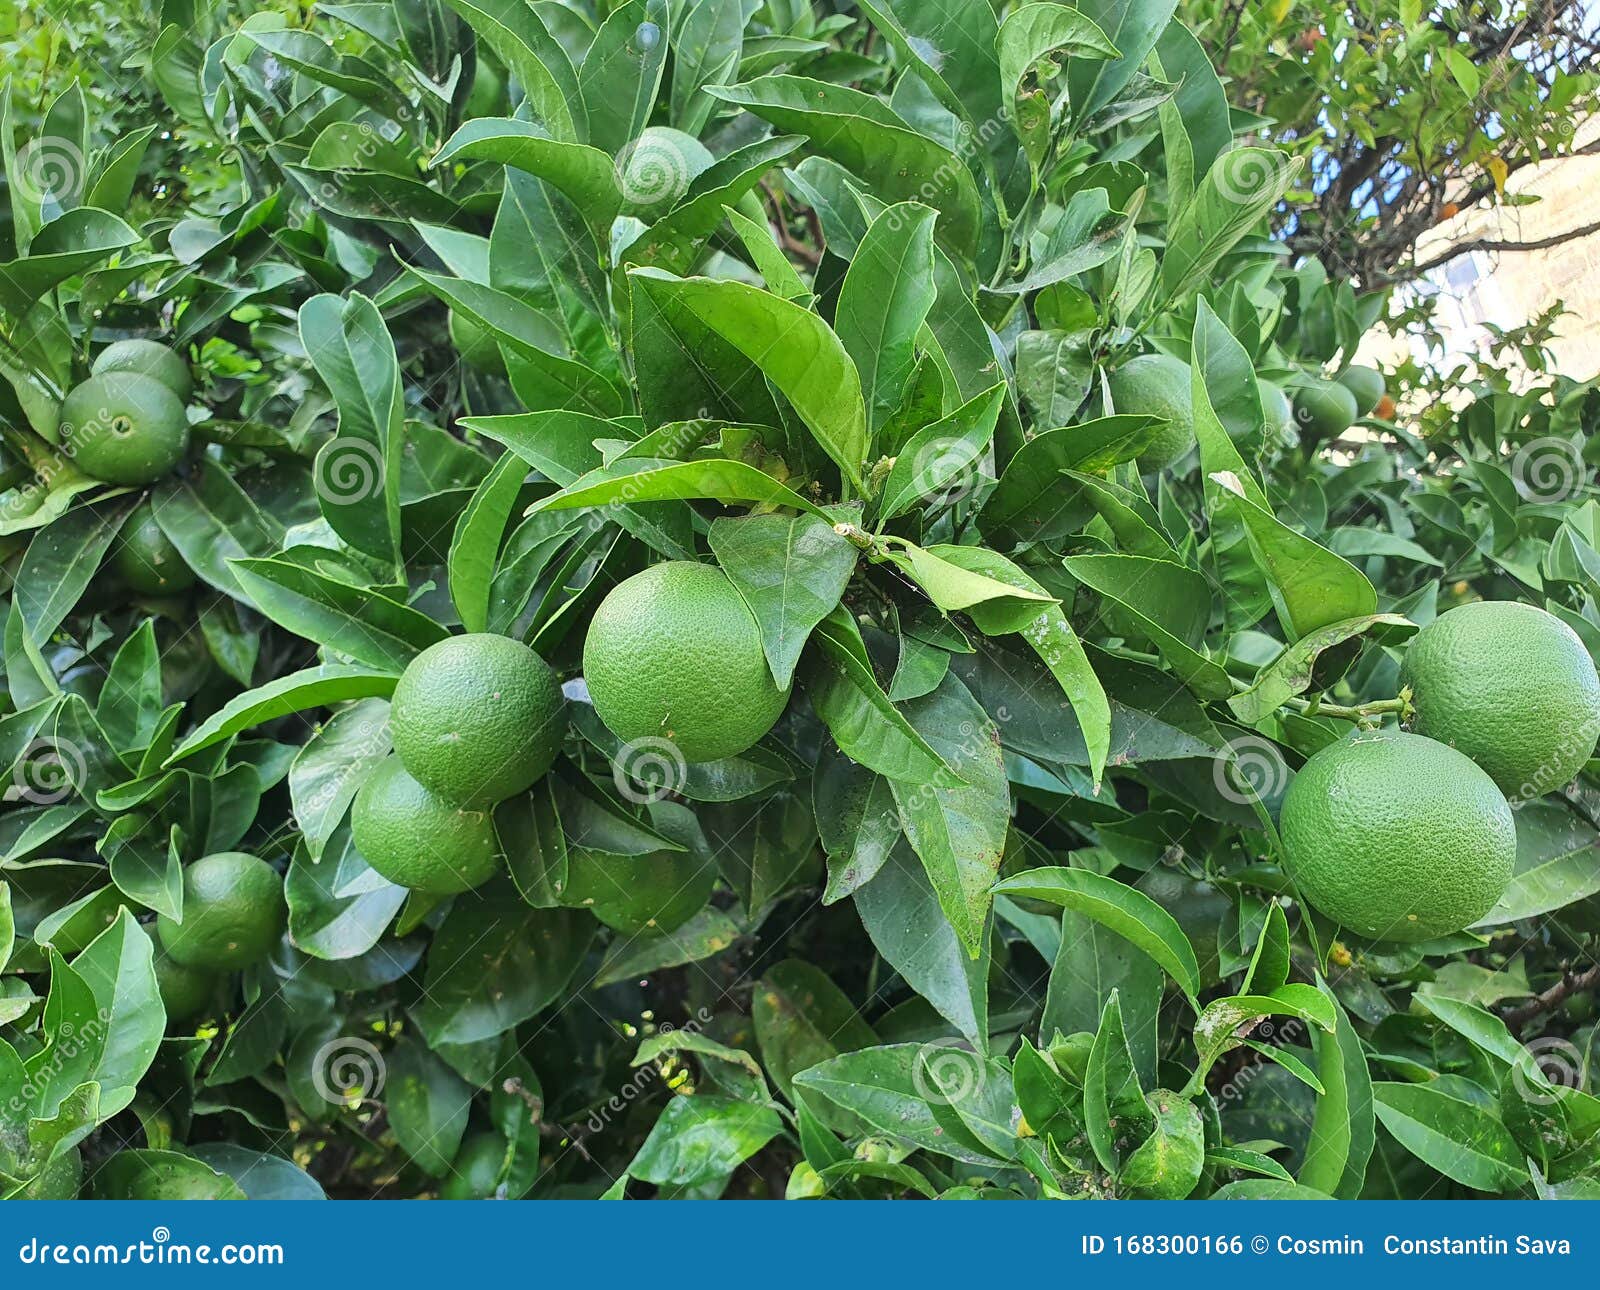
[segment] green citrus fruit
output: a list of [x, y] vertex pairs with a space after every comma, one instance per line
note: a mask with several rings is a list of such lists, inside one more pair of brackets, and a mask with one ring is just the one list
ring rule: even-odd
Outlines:
[[1592, 659], [1574, 630], [1537, 606], [1508, 601], [1480, 601], [1449, 610], [1427, 626], [1410, 642], [1402, 668], [1402, 683], [1412, 688], [1416, 731], [1459, 749], [1484, 769], [1509, 797], [1535, 798], [1568, 784], [1589, 758], [1600, 735], [1600, 682]]
[[1284, 797], [1280, 825], [1288, 869], [1303, 896], [1326, 916], [1369, 939], [1410, 942], [1428, 940], [1467, 928], [1493, 908], [1511, 879], [1517, 849], [1511, 809], [1492, 780], [1463, 754], [1430, 738], [1396, 731], [1358, 732], [1316, 753], [1294, 779]]
[[624, 198], [623, 213], [649, 221], [662, 216], [685, 194], [694, 178], [714, 163], [714, 157], [698, 139], [682, 131], [668, 127], [650, 126], [624, 148], [618, 158], [618, 185]]
[[1195, 443], [1190, 365], [1166, 354], [1152, 353], [1136, 357], [1110, 374], [1109, 383], [1116, 413], [1158, 416], [1168, 422], [1137, 459], [1143, 470], [1156, 470], [1178, 461]]
[[435, 796], [408, 774], [398, 757], [389, 757], [374, 770], [357, 793], [352, 814], [352, 837], [358, 851], [380, 875], [399, 885], [430, 894], [453, 894], [473, 889], [488, 879], [499, 865], [500, 849], [490, 812], [459, 807]]
[[439, 1188], [439, 1198], [447, 1200], [481, 1200], [494, 1197], [506, 1155], [506, 1142], [499, 1134], [485, 1131], [472, 1134], [465, 1139], [450, 1167], [450, 1172]]
[[1371, 367], [1362, 365], [1351, 365], [1338, 375], [1337, 382], [1351, 392], [1355, 402], [1358, 416], [1366, 416], [1375, 408], [1386, 391], [1385, 381], [1382, 373]]
[[209, 855], [188, 866], [183, 877], [183, 919], [180, 925], [162, 914], [157, 921], [161, 943], [173, 960], [185, 967], [231, 970], [247, 966], [265, 957], [281, 938], [287, 918], [281, 877], [272, 866], [253, 856], [233, 851]]
[[1294, 418], [1307, 439], [1316, 442], [1335, 439], [1353, 424], [1359, 414], [1355, 398], [1347, 388], [1335, 382], [1308, 380], [1293, 388]]
[[178, 962], [167, 953], [157, 953], [154, 966], [157, 985], [169, 1023], [177, 1023], [195, 1017], [211, 1000], [216, 977], [204, 968], [187, 966]]
[[189, 365], [180, 354], [164, 345], [145, 339], [129, 339], [112, 342], [96, 358], [91, 369], [93, 376], [114, 372], [126, 372], [147, 375], [166, 385], [181, 402], [187, 402], [193, 392], [194, 382]]
[[110, 559], [111, 567], [131, 590], [146, 595], [167, 595], [187, 590], [197, 578], [157, 522], [150, 502], [146, 500], [136, 507], [122, 527]]
[[714, 761], [746, 751], [771, 729], [786, 706], [789, 689], [776, 687], [768, 667], [757, 622], [737, 590], [723, 572], [707, 564], [681, 561], [658, 564], [625, 580], [609, 593], [593, 616], [583, 651], [584, 674], [596, 712], [608, 728], [623, 741], [665, 740], [685, 762]]
[[493, 334], [473, 320], [451, 311], [448, 316], [448, 331], [452, 342], [463, 360], [470, 366], [491, 375], [506, 376], [507, 369], [503, 354]]
[[409, 774], [448, 803], [488, 806], [524, 791], [548, 771], [559, 752], [566, 729], [565, 704], [556, 675], [538, 654], [518, 640], [496, 634], [474, 633], [451, 637], [424, 650], [408, 665], [393, 694], [390, 719], [395, 749]]
[[480, 47], [476, 60], [476, 67], [473, 83], [463, 106], [462, 115], [464, 119], [504, 115], [507, 105], [505, 75], [501, 67], [492, 59], [485, 56]]
[[71, 1200], [77, 1197], [82, 1181], [82, 1160], [79, 1148], [73, 1146], [48, 1165], [23, 1188], [14, 1198], [22, 1200]]
[[665, 850], [632, 857], [570, 847], [568, 879], [561, 896], [566, 905], [588, 909], [610, 928], [631, 935], [648, 931], [671, 932], [706, 906], [716, 882], [716, 866], [704, 852], [704, 841], [692, 813], [672, 803], [657, 803], [652, 813], [652, 825], [664, 836], [688, 848], [682, 851]]
[[188, 450], [189, 432], [183, 404], [165, 384], [151, 376], [128, 372], [113, 372], [91, 377], [71, 390], [60, 406], [59, 440], [80, 469], [92, 477], [114, 484], [139, 485], [150, 483], [172, 471]]

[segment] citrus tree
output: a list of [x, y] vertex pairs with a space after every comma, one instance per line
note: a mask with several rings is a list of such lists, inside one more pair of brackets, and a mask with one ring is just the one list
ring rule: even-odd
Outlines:
[[286, 13], [168, 5], [143, 66], [179, 134], [226, 172], [144, 219], [148, 139], [91, 113], [73, 89], [28, 120], [0, 100], [11, 231], [0, 268], [6, 805], [0, 824], [0, 1184], [20, 1196], [1591, 1196], [1600, 1190], [1600, 1103], [1590, 1091], [1600, 801], [1584, 775], [1600, 729], [1600, 517], [1591, 477], [1600, 395], [1564, 377], [1518, 396], [1487, 381], [1460, 414], [1397, 423], [1385, 375], [1350, 361], [1385, 306], [1268, 235], [1300, 163], [1235, 133], [1223, 84], [1169, 0], [1079, 6], [630, 0], [602, 8], [520, 0], [397, 0]]

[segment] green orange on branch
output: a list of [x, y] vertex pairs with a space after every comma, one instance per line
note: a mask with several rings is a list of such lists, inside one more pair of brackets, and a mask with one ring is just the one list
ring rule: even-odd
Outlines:
[[111, 484], [146, 485], [170, 473], [184, 457], [189, 444], [189, 430], [183, 404], [170, 388], [155, 377], [135, 372], [109, 372], [90, 378], [73, 388], [61, 403], [58, 435], [63, 449], [86, 474]]
[[193, 393], [194, 381], [189, 365], [179, 353], [160, 343], [145, 339], [126, 339], [113, 342], [101, 351], [92, 365], [91, 372], [96, 376], [117, 372], [140, 374], [152, 377], [168, 387], [181, 402], [187, 402]]
[[687, 763], [720, 760], [748, 750], [772, 728], [788, 703], [789, 687], [779, 688], [771, 676], [756, 618], [725, 573], [707, 564], [673, 560], [652, 567], [625, 580], [610, 592], [593, 616], [583, 651], [584, 677], [596, 711], [609, 730], [623, 741], [666, 740]]
[[169, 595], [186, 590], [194, 585], [197, 577], [158, 523], [151, 503], [147, 500], [140, 503], [126, 520], [111, 553], [110, 565], [130, 590], [147, 595]]
[[1280, 826], [1287, 867], [1301, 895], [1323, 914], [1368, 940], [1409, 942], [1430, 940], [1470, 927], [1493, 908], [1509, 884], [1516, 856], [1516, 833], [1511, 809], [1491, 778], [1462, 753], [1421, 735], [1388, 730], [1357, 732], [1313, 755], [1292, 782], [1283, 801]]
[[351, 818], [352, 840], [363, 858], [384, 878], [408, 889], [436, 895], [450, 895], [473, 889], [487, 880], [500, 865], [501, 850], [489, 810], [460, 807], [435, 795], [407, 773], [399, 758], [392, 755], [372, 771], [356, 795]]
[[1507, 601], [1477, 601], [1447, 611], [1425, 627], [1409, 644], [1401, 675], [1414, 694], [1415, 730], [1459, 749], [1484, 769], [1509, 797], [1524, 799], [1538, 797], [1568, 784], [1588, 760], [1600, 736], [1600, 683], [1593, 660], [1578, 635], [1558, 618], [1537, 606]]
[[1176, 463], [1193, 447], [1196, 439], [1193, 409], [1192, 376], [1190, 365], [1170, 355], [1151, 352], [1134, 358], [1110, 374], [1108, 380], [1116, 412], [1160, 417], [1165, 423], [1138, 458], [1140, 467], [1148, 472]]
[[549, 770], [559, 752], [566, 729], [565, 702], [555, 673], [533, 649], [510, 637], [488, 633], [471, 633], [451, 637], [420, 652], [403, 674], [393, 696], [389, 720], [396, 752], [408, 772], [432, 793], [455, 805], [491, 805], [526, 790]]
[[174, 963], [187, 968], [234, 970], [262, 960], [278, 942], [287, 923], [282, 879], [275, 868], [257, 857], [241, 852], [220, 852], [193, 862], [183, 873], [182, 922], [161, 914], [156, 923], [162, 946]]

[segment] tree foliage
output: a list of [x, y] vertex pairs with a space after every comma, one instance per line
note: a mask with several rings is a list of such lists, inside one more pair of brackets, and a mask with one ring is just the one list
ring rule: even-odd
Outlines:
[[[1600, 394], [1561, 377], [1520, 396], [1487, 377], [1458, 416], [1399, 422], [1386, 403], [1327, 442], [1282, 410], [1328, 390], [1385, 304], [1271, 234], [1273, 211], [1309, 181], [1301, 157], [1261, 140], [1171, 3], [1010, 5], [629, 0], [617, 5], [427, 0], [240, 12], [167, 0], [141, 75], [211, 178], [151, 211], [152, 135], [68, 90], [35, 117], [0, 99], [11, 233], [0, 267], [5, 809], [0, 823], [0, 1183], [8, 1191], [95, 1195], [905, 1196], [1594, 1195], [1600, 1186], [1600, 1105], [1590, 1091], [1600, 801], [1588, 779], [1517, 810], [1518, 873], [1481, 925], [1421, 946], [1362, 943], [1295, 898], [1273, 820], [1295, 769], [1351, 728], [1404, 714], [1398, 666], [1407, 636], [1451, 605], [1480, 597], [1541, 603], [1600, 651], [1600, 511], [1592, 479]], [[504, 872], [454, 898], [412, 893], [380, 877], [351, 841], [349, 804], [390, 750], [388, 699], [411, 657], [459, 630], [496, 631], [530, 643], [564, 678], [571, 722], [556, 769], [493, 812]], [[705, 765], [619, 741], [595, 715], [580, 677], [586, 623], [611, 586], [651, 563], [714, 561], [742, 593], [790, 705], [749, 752]], [[150, 488], [109, 487], [80, 470], [57, 428], [59, 403], [112, 338], [159, 338], [193, 363], [190, 458]], [[258, 855], [283, 876], [288, 930], [268, 958], [194, 981], [173, 971], [154, 929], [182, 923], [190, 865], [226, 850]], [[679, 926], [622, 932], [567, 890], [581, 868], [623, 890], [663, 854], [690, 868], [703, 896]], [[1144, 352], [1180, 359], [1189, 375], [1159, 412], [1118, 406], [1107, 377]], [[120, 562], [147, 513], [195, 585], [166, 595], [133, 590]], [[1163, 468], [1141, 468], [1154, 440], [1192, 422], [1194, 439]]]

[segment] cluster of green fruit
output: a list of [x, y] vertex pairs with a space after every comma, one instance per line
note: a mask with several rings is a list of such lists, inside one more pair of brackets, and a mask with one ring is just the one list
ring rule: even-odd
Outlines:
[[[498, 869], [502, 855], [493, 818], [494, 805], [527, 790], [551, 769], [566, 727], [565, 701], [555, 674], [533, 649], [508, 637], [476, 632], [453, 637], [418, 654], [401, 677], [391, 702], [390, 727], [395, 751], [374, 770], [357, 793], [352, 816], [353, 841], [362, 855], [383, 877], [417, 891], [444, 896], [478, 887]], [[674, 766], [724, 759], [745, 751], [770, 730], [787, 704], [789, 688], [773, 682], [754, 616], [726, 575], [709, 565], [671, 561], [643, 571], [613, 588], [595, 613], [583, 650], [585, 680], [598, 716], [624, 746], [617, 759], [625, 768], [638, 751], [670, 780]], [[570, 844], [562, 903], [587, 910], [622, 932], [670, 931], [693, 915], [710, 899], [716, 868], [706, 862], [692, 813], [648, 794], [652, 826], [678, 848], [624, 858]]]
[[394, 882], [425, 894], [448, 895], [477, 888], [495, 872], [501, 856], [492, 814], [495, 805], [528, 789], [549, 771], [560, 749], [566, 728], [565, 702], [555, 673], [534, 650], [514, 638], [488, 633], [468, 633], [443, 640], [416, 655], [399, 680], [390, 705], [390, 730], [395, 750], [369, 776], [357, 794], [352, 815], [352, 834], [356, 847], [377, 872]]
[[91, 375], [68, 392], [61, 404], [57, 432], [61, 446], [83, 472], [106, 483], [128, 486], [147, 485], [171, 472], [185, 456], [190, 441], [186, 405], [193, 391], [193, 378], [181, 355], [155, 341], [128, 339], [112, 343], [99, 354], [91, 368]]
[[1318, 910], [1357, 934], [1377, 941], [1428, 941], [1473, 926], [1495, 907], [1513, 875], [1517, 837], [1510, 803], [1527, 801], [1567, 784], [1587, 762], [1600, 735], [1600, 682], [1593, 660], [1572, 628], [1541, 608], [1517, 602], [1475, 602], [1447, 612], [1424, 628], [1409, 645], [1400, 676], [1413, 706], [1412, 732], [1360, 730], [1311, 756], [1284, 796], [1280, 821], [1286, 862], [1300, 893]]
[[[1301, 442], [1312, 446], [1338, 437], [1360, 418], [1372, 412], [1386, 394], [1383, 375], [1369, 366], [1349, 365], [1332, 380], [1302, 374], [1293, 381], [1292, 398], [1282, 385], [1265, 379], [1258, 380], [1259, 397], [1269, 440], [1276, 438], [1279, 446], [1289, 447]], [[1137, 461], [1143, 470], [1157, 470], [1178, 462], [1196, 445], [1191, 366], [1177, 357], [1159, 353], [1149, 353], [1133, 358], [1110, 373], [1107, 380], [1116, 412], [1159, 417], [1164, 423]]]
[[156, 922], [161, 951], [156, 960], [157, 983], [169, 1021], [181, 1021], [196, 1015], [211, 1001], [218, 975], [245, 968], [265, 958], [279, 941], [286, 926], [287, 914], [281, 875], [271, 865], [254, 856], [239, 852], [211, 854], [189, 865], [184, 872], [181, 922], [162, 914]]

